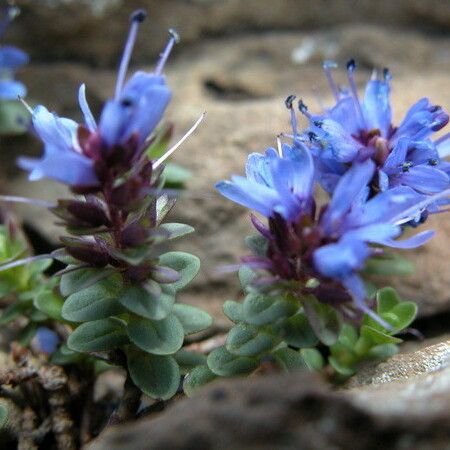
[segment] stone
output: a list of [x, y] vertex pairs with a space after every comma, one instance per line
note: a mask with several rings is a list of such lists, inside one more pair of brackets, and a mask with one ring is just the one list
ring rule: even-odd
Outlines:
[[[170, 448], [174, 450], [183, 449], [271, 449], [275, 448], [292, 449], [306, 448], [314, 450], [324, 449], [409, 449], [446, 450], [450, 437], [450, 416], [448, 408], [450, 397], [450, 362], [442, 356], [450, 353], [450, 340], [415, 353], [396, 356], [380, 366], [379, 372], [395, 373], [396, 366], [404, 367], [401, 377], [395, 375], [374, 386], [374, 376], [361, 375], [366, 381], [361, 386], [335, 391], [313, 374], [298, 372], [290, 375], [282, 374], [216, 382], [199, 391], [193, 398], [179, 401], [158, 416], [130, 423], [106, 431], [84, 450], [113, 450], [125, 447], [130, 450]], [[439, 363], [428, 364], [433, 354]], [[419, 366], [410, 365], [415, 360]]]
[[141, 38], [137, 49], [136, 60], [150, 62], [158, 53], [164, 42], [167, 28], [173, 27], [178, 29], [186, 46], [203, 40], [205, 36], [232, 35], [250, 29], [262, 31], [273, 30], [326, 28], [340, 24], [360, 22], [388, 25], [410, 26], [448, 31], [450, 24], [447, 1], [434, 0], [430, 3], [419, 0], [377, 1], [317, 0], [312, 3], [307, 0], [279, 0], [275, 5], [272, 0], [169, 0], [48, 0], [16, 0], [23, 11], [9, 32], [9, 39], [29, 52], [34, 59], [55, 60], [74, 59], [104, 66], [117, 66], [116, 59], [123, 47], [128, 25], [128, 16], [134, 9], [144, 7], [149, 11], [150, 20], [142, 27], [145, 40]]

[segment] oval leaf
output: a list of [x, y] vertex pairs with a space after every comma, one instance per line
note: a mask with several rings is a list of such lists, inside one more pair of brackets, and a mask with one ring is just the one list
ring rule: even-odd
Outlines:
[[277, 350], [272, 353], [279, 365], [284, 369], [288, 371], [294, 371], [308, 369], [308, 366], [299, 352], [299, 351], [287, 347]]
[[123, 290], [118, 299], [119, 302], [122, 306], [136, 314], [143, 317], [154, 320], [160, 320], [166, 318], [172, 310], [175, 300], [175, 290], [168, 286], [164, 285], [161, 290], [153, 290], [142, 286], [132, 285]]
[[230, 353], [241, 356], [255, 356], [268, 351], [274, 346], [274, 338], [265, 333], [262, 332], [256, 328], [247, 324], [241, 323], [231, 329], [228, 335], [226, 343], [226, 348]]
[[174, 289], [179, 290], [186, 286], [197, 274], [200, 268], [200, 261], [198, 257], [184, 252], [169, 252], [160, 256], [160, 264], [171, 268], [180, 273], [181, 279], [174, 283], [170, 284]]
[[154, 321], [147, 319], [139, 318], [131, 319], [127, 327], [127, 332], [129, 337], [133, 343], [146, 352], [159, 355], [166, 355], [173, 354], [181, 348], [184, 338], [184, 330], [182, 325], [176, 316], [172, 314], [167, 317], [159, 321]]
[[60, 291], [63, 296], [66, 297], [72, 294], [88, 287], [103, 279], [108, 277], [116, 272], [116, 270], [112, 268], [82, 268], [76, 269], [75, 266], [68, 266], [68, 269], [75, 269], [63, 274], [60, 281]]
[[175, 360], [169, 356], [158, 356], [136, 351], [131, 351], [128, 355], [128, 366], [131, 377], [133, 381], [144, 393], [152, 398], [167, 400], [177, 393], [180, 382], [180, 373], [179, 368]]
[[53, 293], [54, 292], [43, 292], [36, 296], [33, 302], [35, 307], [40, 311], [44, 313], [53, 319], [58, 320], [62, 320], [61, 312], [64, 304], [64, 300], [59, 296]]
[[198, 366], [191, 371], [185, 378], [183, 383], [183, 387], [184, 391], [187, 396], [191, 396], [201, 387], [212, 381], [217, 378], [217, 375], [213, 372], [206, 366]]
[[236, 376], [250, 373], [258, 367], [259, 363], [259, 359], [234, 355], [229, 352], [225, 347], [220, 347], [209, 354], [207, 358], [207, 363], [210, 370], [217, 375], [224, 376]]
[[103, 319], [115, 315], [120, 314], [124, 311], [122, 307], [116, 300], [121, 288], [121, 283], [116, 279], [106, 279], [100, 281], [89, 287], [73, 294], [68, 297], [64, 303], [62, 310], [62, 317], [67, 320], [75, 322], [83, 322]]
[[212, 317], [208, 314], [200, 309], [189, 305], [181, 304], [175, 304], [173, 308], [173, 312], [182, 324], [184, 330], [184, 334], [187, 335], [201, 331], [208, 328], [212, 325], [213, 321]]
[[243, 310], [245, 321], [251, 324], [258, 326], [273, 323], [279, 319], [288, 317], [298, 311], [299, 306], [296, 302], [288, 300], [282, 297], [275, 297], [257, 293], [251, 293], [247, 295], [243, 304]]
[[318, 343], [318, 339], [315, 334], [305, 314], [299, 313], [286, 320], [281, 329], [281, 335], [287, 344], [298, 348], [309, 347], [313, 347]]
[[80, 352], [93, 352], [113, 350], [128, 343], [129, 341], [123, 326], [119, 321], [112, 319], [103, 319], [84, 323], [75, 329], [68, 339], [67, 344], [70, 349]]

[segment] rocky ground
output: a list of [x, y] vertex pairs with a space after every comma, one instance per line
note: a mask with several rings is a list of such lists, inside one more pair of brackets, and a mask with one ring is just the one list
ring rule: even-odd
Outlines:
[[[450, 1], [344, 2], [282, 0], [277, 9], [269, 6], [273, 2], [194, 0], [147, 1], [154, 19], [145, 25], [135, 60], [149, 68], [162, 41], [161, 33], [168, 25], [177, 25], [186, 43], [177, 49], [167, 71], [175, 95], [168, 115], [175, 124], [178, 137], [206, 110], [208, 115], [202, 126], [172, 159], [193, 172], [188, 192], [173, 213], [172, 218], [195, 226], [197, 234], [180, 245], [202, 258], [203, 270], [184, 299], [212, 311], [220, 327], [228, 325], [219, 310], [225, 299], [240, 297], [236, 276], [219, 274], [215, 269], [245, 253], [243, 238], [250, 230], [247, 212], [216, 195], [212, 185], [233, 173], [241, 174], [246, 154], [273, 145], [276, 134], [289, 128], [283, 101], [288, 94], [296, 93], [314, 110], [318, 95], [325, 104], [331, 100], [321, 68], [322, 59], [335, 59], [343, 64], [352, 56], [359, 62], [358, 80], [362, 83], [374, 67], [389, 67], [393, 73], [393, 102], [397, 122], [416, 99], [425, 96], [450, 109]], [[302, 374], [283, 377], [278, 375], [212, 386], [191, 400], [182, 400], [155, 420], [145, 420], [111, 432], [88, 450], [119, 448], [139, 449], [152, 437], [151, 448], [224, 448], [284, 448], [450, 449], [448, 402], [450, 398], [450, 330], [450, 273], [447, 267], [450, 233], [447, 216], [430, 218], [426, 226], [437, 230], [437, 237], [423, 248], [407, 254], [416, 267], [416, 274], [400, 280], [379, 280], [380, 284], [394, 284], [405, 299], [417, 301], [420, 307], [418, 327], [430, 341], [408, 344], [405, 349], [408, 353], [366, 370], [345, 389], [334, 393], [321, 380]], [[23, 0], [23, 20], [12, 33], [12, 38], [34, 56], [34, 61], [21, 75], [33, 99], [66, 116], [80, 117], [75, 98], [78, 85], [85, 81], [93, 110], [98, 111], [104, 99], [112, 93], [115, 77], [114, 65], [122, 47], [126, 19], [118, 20], [119, 15], [139, 2], [83, 1], [84, 8], [76, 7], [73, 1]], [[64, 195], [62, 188], [48, 181], [29, 184], [13, 163], [18, 154], [39, 154], [40, 148], [32, 138], [2, 139], [0, 177], [3, 192], [48, 199]], [[39, 247], [54, 245], [57, 234], [51, 215], [30, 207], [18, 209]], [[346, 23], [352, 10], [358, 23]]]

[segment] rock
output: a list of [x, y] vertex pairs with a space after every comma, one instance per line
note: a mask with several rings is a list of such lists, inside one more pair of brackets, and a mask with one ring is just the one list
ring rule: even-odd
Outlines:
[[[450, 414], [448, 408], [450, 397], [450, 361], [442, 356], [450, 354], [450, 340], [413, 354], [396, 356], [380, 366], [379, 371], [393, 374], [387, 379], [383, 379], [382, 384], [374, 385], [375, 376], [360, 374], [365, 381], [359, 386], [336, 392], [310, 373], [281, 374], [215, 383], [203, 389], [192, 398], [183, 400], [170, 407], [157, 418], [145, 419], [109, 430], [85, 448], [85, 450], [115, 450], [126, 446], [127, 450], [170, 448], [174, 450], [199, 448], [206, 449], [297, 449], [302, 448], [315, 449], [412, 449], [447, 450], [450, 437]], [[395, 371], [397, 365], [404, 368], [399, 378]], [[429, 364], [433, 360], [433, 356], [440, 363]]]
[[416, 28], [436, 27], [449, 30], [450, 24], [447, 1], [424, 2], [420, 0], [399, 0], [395, 2], [385, 0], [374, 3], [369, 0], [357, 1], [338, 0], [334, 1], [318, 0], [312, 3], [307, 0], [279, 0], [276, 5], [270, 0], [182, 0], [160, 1], [156, 0], [50, 0], [17, 0], [22, 12], [9, 33], [11, 41], [21, 46], [36, 60], [75, 59], [98, 65], [117, 65], [117, 58], [122, 50], [128, 26], [128, 15], [136, 8], [144, 7], [149, 11], [150, 19], [144, 26], [137, 50], [136, 60], [149, 62], [157, 54], [164, 43], [168, 27], [177, 27], [186, 45], [202, 41], [208, 35], [235, 34], [250, 29], [263, 31], [274, 30], [323, 28], [350, 22], [359, 22], [398, 25], [412, 25]]

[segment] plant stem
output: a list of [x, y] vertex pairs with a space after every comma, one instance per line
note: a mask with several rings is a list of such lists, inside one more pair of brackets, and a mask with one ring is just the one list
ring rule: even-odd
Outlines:
[[124, 386], [124, 392], [121, 400], [117, 409], [111, 416], [109, 421], [108, 426], [115, 425], [135, 418], [140, 404], [141, 392], [139, 388], [135, 385], [130, 376], [127, 372], [127, 377]]

